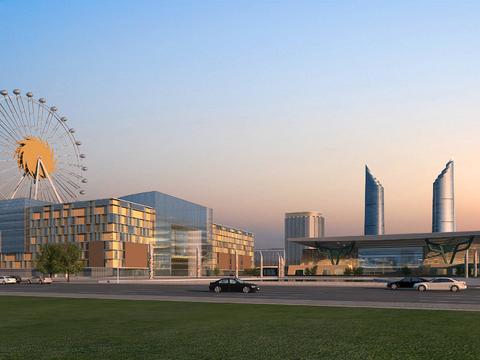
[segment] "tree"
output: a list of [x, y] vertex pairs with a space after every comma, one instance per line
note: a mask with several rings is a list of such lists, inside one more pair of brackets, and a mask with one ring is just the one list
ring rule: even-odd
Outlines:
[[69, 282], [71, 274], [75, 274], [81, 271], [84, 267], [84, 263], [81, 257], [81, 250], [74, 243], [55, 243], [51, 244], [46, 244], [42, 246], [36, 262], [36, 267], [41, 273], [52, 275], [58, 273], [65, 273], [67, 276], [67, 281]]
[[81, 258], [81, 251], [78, 246], [72, 243], [66, 243], [64, 244], [60, 244], [62, 248], [60, 254], [61, 254], [60, 259], [60, 267], [62, 271], [67, 275], [67, 282], [70, 282], [70, 274], [76, 274], [84, 269], [84, 262]]
[[406, 266], [401, 269], [402, 275], [407, 276], [411, 275], [412, 272], [410, 268]]
[[44, 274], [49, 274], [50, 278], [56, 273], [61, 271], [60, 261], [61, 253], [61, 248], [56, 244], [46, 244], [41, 246], [40, 251], [38, 257], [36, 261], [36, 269]]

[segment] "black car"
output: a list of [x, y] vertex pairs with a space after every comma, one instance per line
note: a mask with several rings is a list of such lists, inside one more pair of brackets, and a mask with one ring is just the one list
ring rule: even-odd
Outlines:
[[414, 284], [427, 281], [426, 279], [418, 277], [406, 277], [402, 279], [397, 281], [392, 281], [387, 283], [387, 288], [394, 290], [401, 288], [413, 288]]
[[213, 291], [217, 293], [224, 292], [241, 292], [246, 293], [259, 291], [259, 287], [252, 283], [248, 283], [241, 280], [237, 278], [223, 278], [213, 282], [211, 282], [209, 286], [210, 291]]

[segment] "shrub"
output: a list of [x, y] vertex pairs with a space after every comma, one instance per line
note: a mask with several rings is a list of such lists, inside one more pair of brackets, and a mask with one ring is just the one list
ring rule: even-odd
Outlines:
[[362, 267], [357, 267], [359, 268], [353, 268], [353, 274], [356, 275], [363, 275], [363, 271], [364, 272]]
[[260, 274], [260, 269], [258, 268], [252, 268], [250, 269], [244, 269], [244, 274], [246, 275], [255, 276], [259, 276]]

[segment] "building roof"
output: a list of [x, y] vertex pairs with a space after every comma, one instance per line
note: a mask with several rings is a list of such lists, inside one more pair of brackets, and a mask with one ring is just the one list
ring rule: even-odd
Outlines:
[[306, 211], [304, 212], [293, 212], [285, 213], [286, 218], [287, 217], [304, 216], [322, 216], [322, 213], [318, 211]]
[[309, 238], [289, 238], [288, 241], [308, 246], [319, 246], [323, 244], [356, 242], [371, 245], [378, 243], [382, 245], [390, 245], [394, 243], [405, 245], [409, 243], [418, 243], [419, 241], [453, 239], [457, 238], [480, 237], [480, 230], [474, 231], [451, 232], [435, 233], [413, 233], [399, 234], [377, 235], [367, 235], [349, 236], [331, 237]]

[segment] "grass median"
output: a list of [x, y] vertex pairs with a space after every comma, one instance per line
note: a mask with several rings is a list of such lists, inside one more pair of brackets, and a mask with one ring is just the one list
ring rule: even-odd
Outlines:
[[363, 359], [479, 359], [480, 313], [452, 311], [400, 310], [268, 305], [219, 304], [174, 302], [46, 298], [1, 296], [0, 301], [0, 359], [216, 359]]

